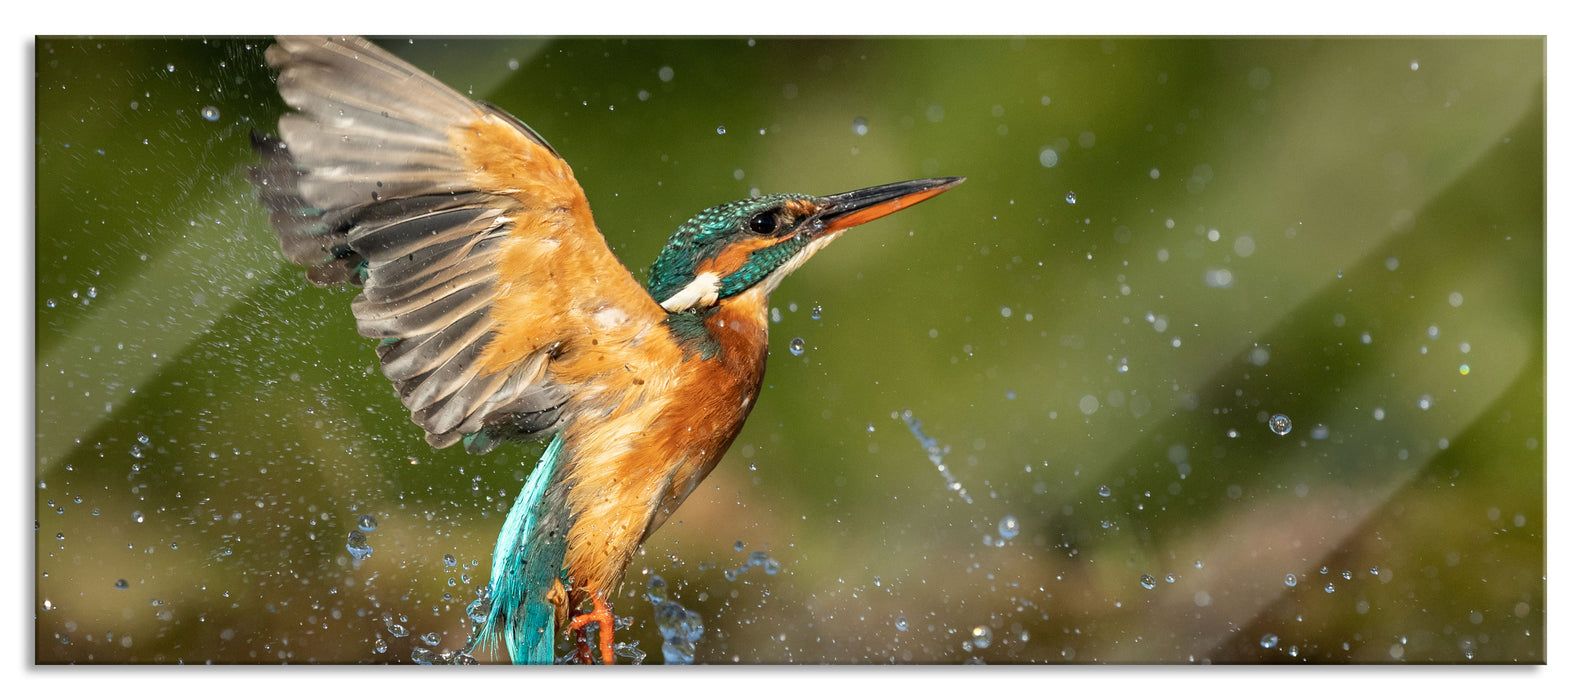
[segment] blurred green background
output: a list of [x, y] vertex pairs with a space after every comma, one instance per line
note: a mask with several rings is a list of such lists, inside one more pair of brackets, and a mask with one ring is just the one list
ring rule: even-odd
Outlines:
[[[633, 563], [615, 607], [651, 664], [662, 656], [645, 584], [657, 574], [707, 628], [696, 650], [701, 663], [1532, 663], [1545, 661], [1544, 342], [1545, 45], [1543, 39], [537, 39], [379, 40], [398, 55], [535, 126], [574, 167], [612, 248], [641, 277], [669, 231], [698, 209], [758, 192], [829, 193], [920, 176], [967, 176], [949, 195], [855, 231], [793, 276], [777, 291], [767, 389], [730, 454]], [[470, 630], [463, 611], [487, 580], [494, 535], [540, 448], [500, 449], [482, 459], [427, 447], [351, 324], [349, 291], [315, 289], [283, 261], [243, 174], [249, 129], [271, 131], [283, 110], [256, 39], [40, 39], [36, 42], [35, 658], [38, 663], [411, 663], [414, 650], [459, 648]], [[361, 515], [375, 517], [370, 559], [355, 561], [345, 546]], [[937, 443], [954, 491], [908, 423]]]

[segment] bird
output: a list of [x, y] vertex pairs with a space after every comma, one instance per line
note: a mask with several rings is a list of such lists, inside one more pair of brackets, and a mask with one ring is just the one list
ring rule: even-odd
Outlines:
[[[786, 277], [851, 228], [930, 199], [962, 183], [963, 177], [916, 179], [823, 196], [786, 193], [755, 196], [705, 209], [673, 230], [641, 284], [608, 247], [568, 162], [533, 128], [495, 105], [472, 99], [362, 37], [282, 36], [263, 54], [286, 106], [276, 134], [250, 133], [257, 161], [247, 169], [284, 255], [315, 285], [357, 288], [350, 305], [357, 332], [373, 341], [381, 369], [430, 446], [483, 454], [507, 443], [547, 442], [506, 517], [492, 555], [491, 574], [464, 653], [525, 665], [577, 659], [592, 663], [591, 626], [597, 624], [599, 661], [613, 665], [614, 617], [610, 603], [639, 545], [662, 525], [721, 460], [758, 399], [768, 357], [769, 296]], [[577, 652], [557, 658], [556, 639], [576, 633]]]

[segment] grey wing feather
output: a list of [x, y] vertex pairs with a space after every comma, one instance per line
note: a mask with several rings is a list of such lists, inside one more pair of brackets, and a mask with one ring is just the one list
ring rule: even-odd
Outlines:
[[[504, 194], [475, 191], [449, 138], [453, 128], [505, 112], [470, 99], [361, 38], [281, 37], [264, 55], [279, 74], [278, 87], [286, 103], [298, 111], [281, 117], [279, 139], [254, 133], [254, 147], [264, 161], [250, 170], [288, 260], [309, 267], [307, 278], [320, 285], [349, 283], [363, 288], [351, 304], [360, 334], [383, 340], [377, 349], [383, 370], [430, 443], [441, 448], [469, 436], [468, 449], [485, 452], [505, 438], [535, 439], [559, 427], [568, 391], [544, 378], [551, 348], [545, 348], [504, 371], [484, 374], [476, 361], [496, 335], [489, 311], [501, 292], [495, 267], [500, 244], [511, 232], [505, 215], [519, 204]], [[512, 117], [506, 121], [547, 149], [547, 142]]]

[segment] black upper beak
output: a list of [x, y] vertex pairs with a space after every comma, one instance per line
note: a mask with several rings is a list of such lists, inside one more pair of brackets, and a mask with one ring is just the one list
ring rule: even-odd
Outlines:
[[849, 228], [880, 218], [938, 195], [963, 182], [965, 178], [955, 177], [946, 177], [905, 181], [871, 187], [820, 198], [820, 209], [815, 216], [827, 232]]

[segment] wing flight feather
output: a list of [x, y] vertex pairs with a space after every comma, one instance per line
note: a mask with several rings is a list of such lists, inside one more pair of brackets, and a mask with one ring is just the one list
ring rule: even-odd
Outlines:
[[586, 198], [568, 166], [538, 134], [496, 107], [474, 101], [364, 39], [333, 37], [281, 37], [265, 53], [291, 111], [280, 119], [278, 138], [254, 134], [254, 146], [264, 161], [250, 170], [289, 261], [308, 267], [307, 278], [319, 285], [348, 283], [362, 288], [350, 305], [360, 334], [382, 340], [377, 349], [383, 371], [431, 444], [442, 448], [466, 438], [469, 450], [486, 451], [505, 438], [535, 439], [557, 429], [595, 376], [637, 371], [664, 334], [649, 332], [665, 315], [610, 250], [594, 224]]

